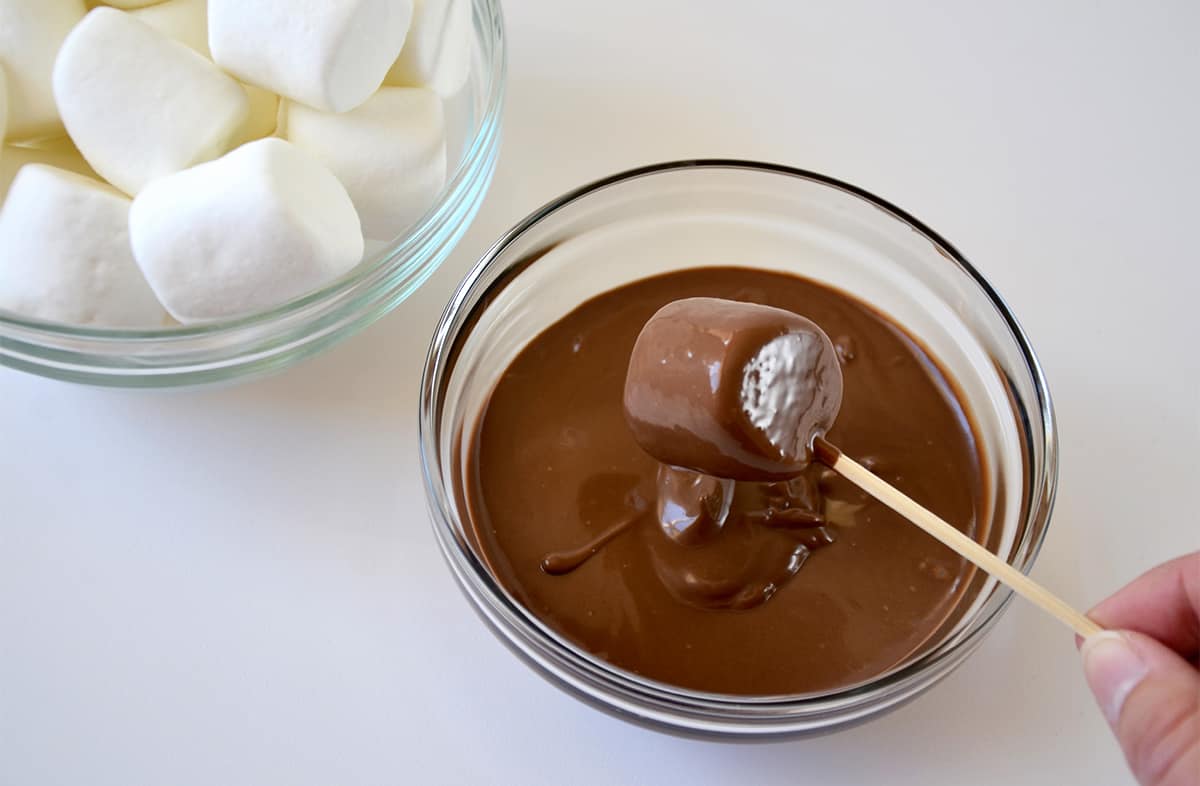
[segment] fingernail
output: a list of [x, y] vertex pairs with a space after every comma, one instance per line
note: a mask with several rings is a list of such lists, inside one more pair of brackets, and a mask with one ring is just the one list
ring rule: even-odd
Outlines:
[[1084, 641], [1081, 650], [1086, 678], [1101, 708], [1111, 725], [1116, 723], [1125, 699], [1148, 672], [1147, 666], [1125, 635], [1115, 631], [1104, 631], [1089, 637]]

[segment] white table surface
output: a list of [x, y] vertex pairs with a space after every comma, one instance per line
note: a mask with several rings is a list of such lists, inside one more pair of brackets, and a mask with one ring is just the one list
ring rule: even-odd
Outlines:
[[1200, 146], [1200, 6], [1193, 2], [786, 2], [511, 0], [507, 9], [511, 55], [506, 137], [496, 181], [478, 219], [451, 260], [411, 302], [364, 333], [282, 376], [227, 389], [156, 395], [84, 389], [0, 369], [0, 784], [108, 784], [661, 783], [1118, 784], [1131, 782], [1084, 685], [1071, 638], [1057, 623], [1017, 601], [973, 659], [919, 701], [867, 726], [821, 739], [756, 746], [699, 743], [637, 729], [585, 707], [535, 676], [485, 631], [453, 584], [430, 535], [419, 478], [415, 408], [420, 368], [433, 325], [454, 284], [493, 238], [538, 204], [588, 179], [653, 161], [702, 156], [754, 157], [819, 170], [859, 184], [907, 208], [947, 236], [992, 280], [1022, 319], [1047, 370], [1061, 422], [1061, 479], [1057, 510], [1035, 576], [1084, 607], [1153, 564], [1200, 546], [1195, 500], [1200, 436], [1197, 218]]

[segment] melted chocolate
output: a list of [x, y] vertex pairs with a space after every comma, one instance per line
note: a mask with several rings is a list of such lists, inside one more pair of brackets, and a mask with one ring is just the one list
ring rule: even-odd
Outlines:
[[[704, 609], [749, 609], [766, 602], [798, 572], [812, 551], [834, 542], [835, 537], [819, 510], [821, 504], [811, 480], [804, 475], [785, 483], [734, 482], [661, 464], [658, 477], [659, 510], [692, 510], [697, 512], [697, 523], [681, 531], [676, 520], [659, 515], [659, 527], [646, 527], [643, 533], [647, 550], [661, 583], [678, 601]], [[715, 484], [723, 484], [718, 492], [719, 501], [701, 495]]]
[[905, 659], [938, 630], [960, 601], [970, 568], [957, 556], [817, 463], [784, 482], [723, 481], [661, 465], [640, 449], [624, 419], [623, 397], [626, 372], [638, 333], [659, 308], [682, 297], [714, 297], [758, 303], [803, 313], [832, 335], [844, 378], [843, 407], [828, 440], [976, 538], [982, 536], [983, 474], [969, 418], [948, 379], [920, 345], [878, 313], [846, 295], [802, 279], [764, 271], [712, 268], [678, 272], [631, 284], [588, 301], [529, 343], [499, 380], [478, 425], [465, 480], [474, 540], [490, 570], [517, 600], [568, 640], [615, 665], [660, 681], [698, 690], [743, 695], [785, 695], [827, 690], [871, 679]]

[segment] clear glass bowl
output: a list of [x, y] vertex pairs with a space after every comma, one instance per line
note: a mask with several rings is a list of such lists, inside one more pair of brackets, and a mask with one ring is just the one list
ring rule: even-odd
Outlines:
[[96, 385], [150, 388], [195, 385], [243, 378], [280, 370], [356, 332], [396, 307], [419, 287], [447, 257], [473, 219], [490, 184], [498, 154], [506, 69], [505, 40], [499, 0], [471, 0], [473, 16], [472, 66], [466, 87], [446, 105], [450, 166], [447, 183], [434, 206], [403, 235], [385, 246], [371, 248], [361, 264], [328, 286], [272, 310], [250, 317], [197, 327], [144, 330], [82, 328], [23, 318], [0, 310], [0, 364], [54, 378]]
[[911, 215], [858, 188], [818, 174], [773, 165], [736, 161], [685, 161], [639, 169], [588, 185], [541, 208], [500, 239], [465, 279], [447, 307], [433, 339], [423, 380], [420, 419], [423, 468], [435, 534], [459, 586], [494, 633], [536, 670], [572, 694], [620, 717], [671, 732], [721, 738], [755, 739], [826, 732], [869, 719], [919, 695], [949, 673], [978, 646], [1011, 598], [1011, 592], [977, 572], [962, 603], [926, 645], [892, 670], [864, 683], [822, 694], [751, 697], [700, 693], [653, 681], [614, 667], [563, 639], [520, 605], [498, 584], [476, 552], [463, 495], [464, 460], [479, 414], [501, 372], [528, 341], [588, 298], [636, 279], [687, 267], [738, 266], [786, 271], [828, 283], [874, 305], [920, 337], [957, 381], [976, 419], [989, 484], [987, 546], [1024, 572], [1032, 566], [1047, 529], [1056, 481], [1056, 433], [1048, 389], [1031, 346], [1010, 311], [984, 278], [949, 244]]

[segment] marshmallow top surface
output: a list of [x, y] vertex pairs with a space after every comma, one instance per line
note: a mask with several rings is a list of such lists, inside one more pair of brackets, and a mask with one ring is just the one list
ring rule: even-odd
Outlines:
[[362, 259], [363, 241], [359, 221], [350, 198], [336, 178], [316, 160], [284, 140], [268, 138], [245, 145], [219, 159], [154, 181], [135, 198], [130, 216], [130, 228], [135, 257], [166, 309], [182, 323], [190, 324], [251, 315], [276, 306], [321, 287], [354, 267]]
[[471, 57], [471, 8], [469, 0], [414, 0], [413, 22], [402, 52], [389, 71], [384, 83], [396, 86], [427, 86], [444, 97], [450, 97], [459, 91], [469, 76]]
[[436, 93], [424, 88], [383, 88], [360, 107], [342, 114], [320, 112], [296, 103], [288, 103], [284, 123], [288, 139], [319, 158], [343, 183], [358, 209], [366, 237], [389, 240], [403, 232], [432, 206], [446, 181], [446, 140], [442, 101]]
[[0, 307], [35, 318], [72, 324], [114, 327], [153, 327], [161, 324], [163, 312], [132, 257], [128, 231], [129, 199], [100, 181], [41, 164], [24, 165], [13, 183], [0, 214]]
[[82, 154], [99, 174], [126, 193], [136, 194], [148, 181], [220, 155], [249, 114], [249, 100], [239, 84], [197, 53], [127, 13], [108, 8], [96, 8], [79, 23], [63, 43], [54, 71], [54, 90], [65, 126]]
[[412, 16], [411, 0], [209, 0], [209, 44], [215, 62], [241, 80], [324, 111], [345, 112], [363, 103], [377, 90], [402, 49]]
[[11, 117], [9, 123], [9, 139], [19, 139], [53, 135], [61, 132], [61, 124], [52, 89], [52, 75], [56, 56], [64, 39], [87, 11], [82, 0], [0, 0], [0, 63], [7, 73]]

